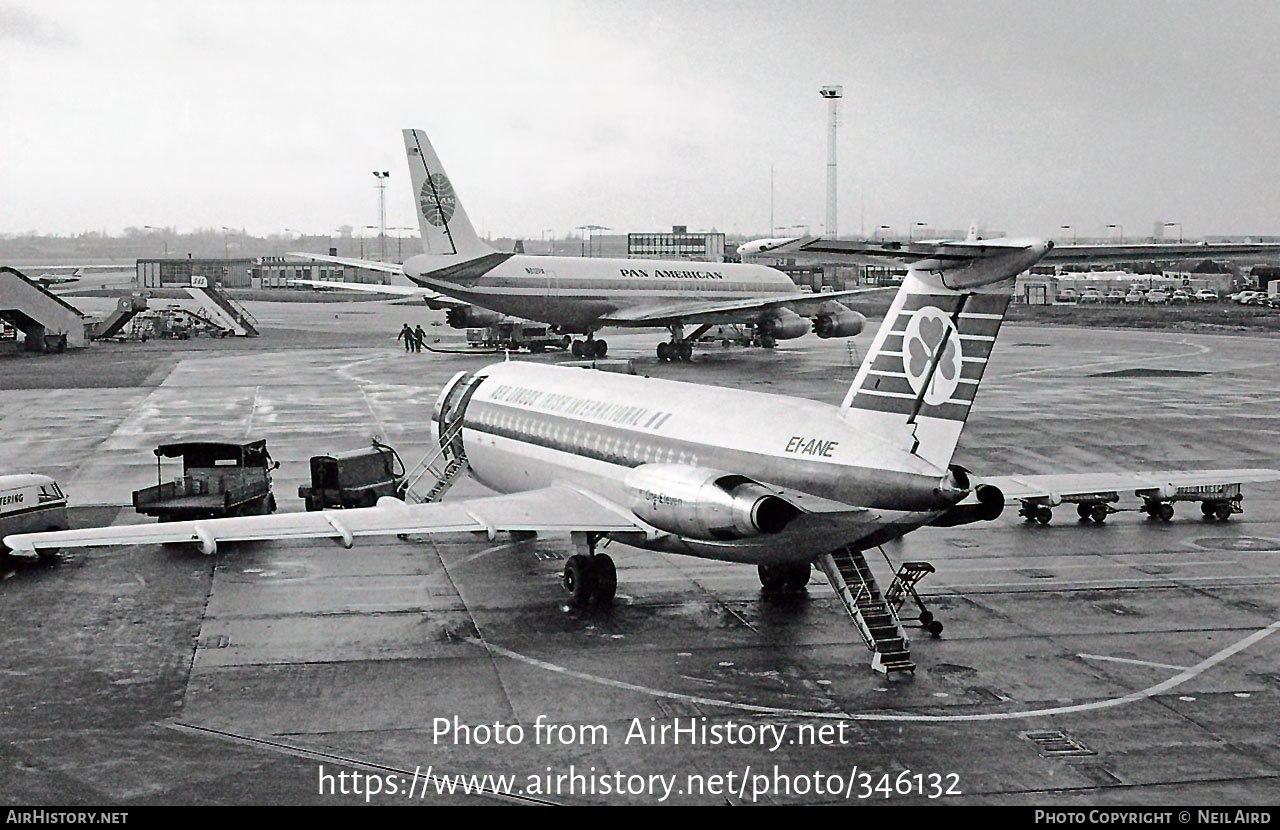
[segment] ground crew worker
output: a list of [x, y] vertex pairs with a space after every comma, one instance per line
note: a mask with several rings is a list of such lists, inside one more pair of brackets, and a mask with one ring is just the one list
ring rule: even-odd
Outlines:
[[417, 348], [414, 351], [420, 351], [426, 344], [426, 332], [420, 324], [416, 328], [415, 335]]
[[407, 322], [403, 324], [402, 329], [396, 338], [403, 341], [406, 352], [414, 351], [414, 347], [416, 340], [416, 334]]

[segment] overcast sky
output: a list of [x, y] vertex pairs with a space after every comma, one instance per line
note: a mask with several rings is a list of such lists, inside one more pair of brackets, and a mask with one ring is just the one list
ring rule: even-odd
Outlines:
[[1107, 223], [1122, 224], [1128, 236], [1149, 235], [1156, 220], [1180, 221], [1186, 233], [1280, 233], [1280, 5], [1274, 2], [655, 2], [163, 2], [0, 2], [0, 233], [118, 231], [128, 226], [233, 227], [264, 234], [294, 228], [317, 234], [378, 223], [374, 170], [388, 170], [387, 225], [415, 225], [400, 128], [423, 127], [481, 233], [532, 238], [590, 223], [631, 231], [689, 227], [766, 234], [770, 223], [770, 166], [775, 170], [775, 223], [824, 230], [826, 106], [818, 87], [843, 84], [839, 197], [841, 234], [926, 222], [936, 228], [964, 228], [971, 219], [1014, 234], [1103, 235]]

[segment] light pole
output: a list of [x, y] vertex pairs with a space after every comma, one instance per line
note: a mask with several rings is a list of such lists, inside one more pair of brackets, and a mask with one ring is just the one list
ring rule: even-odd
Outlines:
[[149, 225], [144, 225], [144, 229], [150, 230], [154, 232], [159, 231], [161, 232], [162, 239], [164, 246], [164, 257], [168, 258], [167, 238], [162, 230]]
[[1108, 224], [1104, 226], [1109, 229], [1114, 229], [1118, 231], [1119, 237], [1119, 243], [1123, 245], [1124, 239], [1124, 232], [1122, 224]]
[[385, 261], [385, 191], [386, 181], [389, 177], [389, 171], [373, 171], [373, 174], [377, 180], [377, 185], [379, 193], [379, 215], [380, 261]]
[[401, 231], [411, 231], [415, 229], [411, 227], [396, 226], [389, 229], [397, 232], [397, 264], [402, 264], [403, 262], [401, 247], [402, 236]]
[[913, 236], [914, 228], [917, 227], [927, 228], [928, 227], [927, 223], [921, 222], [915, 222], [909, 229], [909, 243], [913, 240]]
[[1177, 226], [1179, 230], [1179, 238], [1178, 240], [1179, 244], [1183, 244], [1183, 233], [1182, 224], [1179, 222], [1165, 222], [1162, 226], [1167, 227]]
[[1077, 243], [1077, 236], [1076, 229], [1071, 225], [1062, 225], [1059, 229], [1068, 230], [1072, 230], [1073, 234], [1073, 245]]
[[593, 224], [587, 224], [582, 226], [577, 226], [574, 228], [583, 231], [582, 238], [580, 256], [587, 257], [587, 251], [588, 241], [592, 233], [597, 230], [609, 230], [610, 228]]
[[363, 228], [361, 232], [361, 258], [364, 258], [364, 241], [363, 230], [368, 229], [377, 230], [377, 226], [369, 225]]
[[547, 232], [552, 234], [551, 243], [550, 254], [554, 255], [555, 251], [555, 246], [554, 229], [548, 229], [550, 228], [541, 230], [542, 240], [545, 244]]
[[228, 238], [228, 234], [232, 229], [226, 226], [222, 226], [222, 230], [224, 231], [224, 260], [229, 259], [228, 246], [229, 248]]
[[891, 227], [887, 225], [880, 225], [873, 234], [873, 241], [878, 241], [880, 231], [885, 230], [891, 230]]

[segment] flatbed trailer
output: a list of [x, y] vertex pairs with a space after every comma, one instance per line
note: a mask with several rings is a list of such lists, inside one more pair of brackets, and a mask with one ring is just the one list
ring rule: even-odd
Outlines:
[[[189, 441], [162, 445], [153, 451], [157, 459], [157, 484], [134, 492], [133, 502], [136, 512], [165, 521], [179, 521], [272, 513], [277, 507], [271, 488], [271, 471], [279, 467], [267, 451], [264, 440], [241, 443], [204, 441]], [[171, 481], [161, 481], [161, 458], [183, 458], [183, 474]]]

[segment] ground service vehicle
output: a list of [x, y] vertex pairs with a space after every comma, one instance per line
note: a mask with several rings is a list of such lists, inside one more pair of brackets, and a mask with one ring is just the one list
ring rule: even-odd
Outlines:
[[540, 353], [549, 348], [568, 348], [572, 338], [568, 336], [557, 336], [551, 332], [550, 326], [546, 324], [507, 319], [485, 328], [468, 328], [466, 335], [468, 346], [475, 348], [514, 349], [526, 348], [533, 353]]
[[[276, 503], [271, 490], [271, 471], [280, 466], [269, 456], [264, 439], [242, 443], [205, 441], [188, 441], [162, 445], [153, 451], [157, 460], [157, 485], [133, 492], [133, 504], [140, 514], [154, 516], [163, 522], [275, 513]], [[161, 482], [161, 458], [183, 458], [183, 474], [171, 482]]]
[[[37, 474], [0, 475], [0, 538], [11, 533], [33, 532], [68, 529], [67, 499], [54, 479]], [[0, 554], [6, 550], [0, 545]], [[53, 555], [52, 551], [41, 555]]]
[[336, 508], [373, 507], [382, 496], [399, 497], [405, 471], [403, 464], [394, 448], [376, 441], [370, 447], [327, 455], [314, 456], [310, 459], [311, 485], [299, 487], [299, 497], [303, 498], [308, 511]]
[[1161, 289], [1154, 289], [1146, 294], [1146, 302], [1151, 305], [1161, 305], [1168, 304], [1170, 300], [1170, 295], [1165, 291]]

